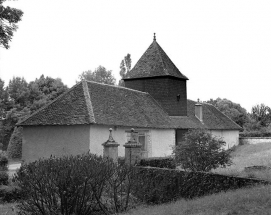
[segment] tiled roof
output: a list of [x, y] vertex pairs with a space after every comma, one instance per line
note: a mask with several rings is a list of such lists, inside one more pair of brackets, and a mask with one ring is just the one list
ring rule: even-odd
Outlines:
[[[213, 105], [206, 103], [204, 103], [203, 106], [203, 121], [205, 126], [209, 129], [217, 130], [221, 129], [228, 130], [241, 130], [242, 128], [228, 117], [225, 115], [215, 107]], [[194, 102], [190, 105], [194, 105], [196, 103]]]
[[87, 124], [94, 123], [94, 118], [88, 113], [91, 112], [90, 108], [87, 104], [86, 99], [84, 92], [83, 84], [79, 83], [63, 94], [54, 100], [50, 103], [46, 105], [32, 114], [24, 120], [17, 124], [21, 126], [26, 125], [68, 125], [83, 124]]
[[30, 125], [63, 125], [86, 124], [114, 125], [119, 126], [150, 127], [151, 128], [170, 128], [170, 119], [168, 115], [148, 93], [138, 91], [126, 88], [92, 82], [87, 82], [83, 81], [76, 85], [54, 101], [36, 112], [26, 119], [18, 124], [19, 126]]
[[239, 130], [242, 128], [226, 116], [216, 108], [213, 105], [205, 103], [202, 104], [203, 118], [203, 124], [195, 115], [195, 106], [196, 102], [191, 100], [187, 100], [187, 105], [188, 116], [170, 116], [172, 122], [172, 126], [176, 128], [183, 129], [187, 129], [204, 128], [212, 130]]
[[73, 87], [65, 93], [47, 105], [40, 109], [18, 124], [19, 126], [34, 125], [67, 125], [90, 124], [142, 127], [151, 128], [177, 128], [181, 129], [200, 128], [217, 129], [238, 130], [242, 128], [231, 120], [212, 105], [206, 103], [202, 104], [203, 110], [203, 124], [195, 116], [195, 101], [187, 100], [188, 109], [188, 116], [170, 116], [165, 112], [157, 101], [147, 93], [126, 88], [93, 82], [83, 81]]
[[152, 43], [139, 60], [135, 65], [133, 69], [127, 74], [127, 78], [124, 79], [145, 78], [151, 77], [168, 76], [172, 76], [174, 77], [189, 80], [186, 76], [181, 73], [171, 60], [160, 46], [156, 41], [156, 38]]

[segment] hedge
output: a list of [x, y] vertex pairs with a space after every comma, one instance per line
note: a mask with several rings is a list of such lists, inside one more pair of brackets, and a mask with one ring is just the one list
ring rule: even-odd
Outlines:
[[176, 168], [176, 164], [174, 158], [170, 157], [159, 157], [155, 158], [149, 158], [141, 159], [138, 165], [139, 166], [146, 166], [162, 168], [174, 169]]
[[271, 137], [271, 132], [267, 132], [255, 131], [252, 131], [248, 132], [242, 132], [238, 135], [241, 137]]
[[160, 203], [169, 202], [181, 198], [189, 199], [190, 198], [198, 197], [232, 189], [237, 189], [242, 187], [255, 185], [258, 184], [270, 184], [270, 182], [254, 179], [235, 177], [203, 172], [188, 172], [179, 170], [163, 169], [159, 168], [135, 167], [136, 169], [134, 177], [135, 189], [133, 194], [142, 201], [149, 203]]

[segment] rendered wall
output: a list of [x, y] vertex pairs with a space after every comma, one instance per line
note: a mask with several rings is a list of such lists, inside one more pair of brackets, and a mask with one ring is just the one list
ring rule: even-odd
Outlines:
[[52, 155], [59, 156], [71, 154], [75, 155], [84, 153], [88, 152], [90, 139], [90, 125], [74, 125], [72, 126], [24, 126], [23, 133], [22, 158], [25, 162], [33, 161], [43, 157], [48, 158]]
[[91, 125], [90, 128], [90, 137], [89, 148], [90, 152], [95, 154], [102, 155], [103, 155], [103, 148], [102, 143], [106, 142], [108, 140], [109, 134], [109, 128], [111, 128], [113, 129], [112, 134], [114, 140], [119, 144], [120, 144], [118, 147], [118, 156], [124, 157], [124, 148], [123, 146], [126, 142], [126, 135], [125, 130], [129, 130], [129, 128], [125, 128], [110, 126], [95, 125]]
[[161, 130], [156, 129], [151, 131], [152, 150], [152, 157], [163, 157], [172, 155], [172, 147], [175, 146], [175, 130], [173, 129], [159, 129]]
[[[154, 129], [138, 128], [134, 128], [137, 130], [141, 130], [148, 131], [148, 141], [147, 145], [148, 151], [148, 157], [157, 157], [161, 156], [162, 157], [171, 155], [172, 151], [172, 147], [175, 143], [175, 131], [172, 129]], [[99, 155], [103, 155], [103, 148], [101, 144], [107, 140], [109, 135], [109, 130], [110, 126], [91, 125], [90, 130], [90, 135], [91, 139], [90, 144], [90, 151]], [[127, 136], [126, 131], [130, 131], [131, 127], [112, 127], [113, 129], [112, 134], [115, 141], [120, 145], [118, 148], [118, 156], [124, 157], [125, 153], [125, 149], [123, 146], [127, 141]]]
[[[52, 155], [59, 156], [71, 154], [75, 155], [84, 153], [89, 151], [92, 153], [99, 155], [103, 155], [103, 148], [102, 144], [108, 140], [109, 134], [109, 127], [113, 128], [112, 134], [115, 141], [120, 145], [118, 148], [118, 155], [124, 157], [125, 149], [123, 146], [127, 141], [127, 135], [126, 131], [130, 131], [131, 127], [119, 127], [95, 125], [74, 125], [72, 126], [25, 126], [23, 130], [23, 139], [22, 160], [28, 162], [36, 160], [43, 157], [48, 158]], [[148, 151], [148, 157], [162, 157], [171, 155], [172, 151], [172, 146], [175, 145], [175, 129], [158, 129], [134, 128], [137, 130], [141, 130], [148, 131], [147, 145]]]
[[227, 149], [239, 144], [239, 131], [237, 130], [211, 130], [211, 132], [214, 136], [221, 137], [223, 138], [226, 143], [225, 149]]

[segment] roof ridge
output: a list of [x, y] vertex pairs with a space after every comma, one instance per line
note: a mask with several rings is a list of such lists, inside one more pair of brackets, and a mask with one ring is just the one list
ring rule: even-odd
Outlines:
[[82, 80], [83, 91], [86, 104], [87, 108], [87, 110], [89, 117], [90, 123], [93, 122], [95, 123], [95, 118], [92, 105], [90, 96], [87, 84], [85, 80]]
[[112, 85], [98, 82], [93, 81], [85, 80], [86, 82], [100, 85], [105, 85], [106, 86], [118, 88], [130, 91], [133, 91], [145, 94], [149, 94], [147, 92], [143, 92], [143, 91], [136, 90], [129, 88], [121, 86], [116, 85]]
[[237, 126], [241, 129], [243, 129], [243, 128], [231, 119], [216, 107], [212, 104], [205, 102], [206, 103], [202, 103], [213, 107], [220, 112], [222, 113], [220, 114], [222, 114], [227, 118], [230, 120]]
[[127, 77], [122, 79], [125, 80], [140, 78], [157, 77], [169, 76], [181, 79], [190, 80], [184, 75], [183, 75], [177, 67], [163, 49], [155, 39], [139, 59], [131, 70], [127, 73]]
[[20, 126], [20, 124], [24, 122], [30, 118], [31, 117], [35, 115], [50, 105], [55, 102], [59, 99], [61, 98], [68, 93], [77, 86], [81, 84], [83, 82], [80, 82], [76, 84], [65, 92], [59, 96], [57, 97], [53, 100], [43, 106], [37, 110], [35, 111], [27, 117], [21, 121], [15, 124], [18, 126]]

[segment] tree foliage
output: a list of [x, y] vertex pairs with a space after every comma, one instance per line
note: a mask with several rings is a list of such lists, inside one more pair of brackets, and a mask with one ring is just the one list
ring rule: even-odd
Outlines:
[[97, 82], [106, 84], [115, 85], [116, 80], [113, 75], [111, 70], [108, 70], [104, 67], [102, 66], [97, 67], [94, 71], [88, 70], [89, 71], [84, 71], [83, 73], [79, 75], [79, 79], [82, 80], [94, 81]]
[[9, 82], [7, 87], [4, 86], [4, 81], [0, 80], [0, 116], [2, 121], [2, 125], [0, 129], [0, 141], [3, 145], [3, 149], [6, 150], [11, 136], [17, 122], [30, 114], [58, 96], [60, 95], [68, 89], [67, 86], [62, 83], [61, 79], [54, 79], [50, 77], [46, 77], [45, 78], [43, 74], [41, 77], [29, 83], [23, 78], [19, 77], [13, 77]]
[[271, 122], [271, 108], [267, 106], [264, 104], [259, 104], [252, 107], [251, 113], [250, 115], [252, 119], [259, 123], [259, 125], [264, 127], [268, 126]]
[[214, 100], [212, 99], [208, 100], [207, 103], [209, 103], [213, 105], [219, 110], [235, 122], [242, 127], [244, 127], [245, 123], [249, 122], [249, 120], [250, 120], [247, 112], [245, 108], [241, 107], [241, 105], [233, 102], [227, 99], [224, 99], [218, 98]]
[[55, 78], [48, 77], [44, 77], [44, 75], [41, 75], [40, 78], [36, 79], [36, 80], [29, 83], [29, 92], [30, 90], [29, 97], [30, 107], [31, 111], [34, 111], [38, 109], [50, 101], [54, 100], [57, 97], [66, 91], [68, 88], [67, 86], [63, 84], [62, 80], [59, 78], [53, 79]]
[[11, 159], [21, 159], [22, 153], [22, 132], [23, 128], [21, 127], [16, 127], [13, 132], [11, 137], [9, 143], [7, 150], [8, 158]]
[[[119, 73], [122, 79], [125, 78], [126, 78], [127, 74], [131, 69], [131, 63], [132, 63], [131, 59], [131, 55], [128, 53], [121, 62], [120, 67], [120, 73]], [[122, 80], [120, 80], [119, 83], [120, 86], [124, 86], [124, 81]]]
[[9, 84], [7, 89], [8, 91], [9, 97], [14, 104], [14, 106], [21, 109], [25, 107], [29, 106], [29, 100], [28, 100], [30, 92], [29, 90], [27, 81], [22, 77], [13, 77], [12, 80], [9, 81]]
[[213, 169], [220, 167], [225, 167], [231, 164], [230, 151], [222, 148], [225, 146], [225, 142], [220, 138], [215, 137], [210, 133], [206, 130], [202, 129], [194, 129], [189, 131], [185, 134], [184, 141], [179, 144], [174, 148], [173, 153], [175, 156], [176, 162], [180, 164], [184, 169], [188, 169], [192, 171], [205, 171], [207, 172]]
[[23, 13], [22, 11], [8, 6], [4, 6], [3, 3], [6, 1], [4, 0], [0, 0], [0, 45], [7, 49], [9, 48], [9, 43], [11, 40], [13, 36], [13, 34], [17, 29], [18, 28], [17, 23], [21, 20]]

